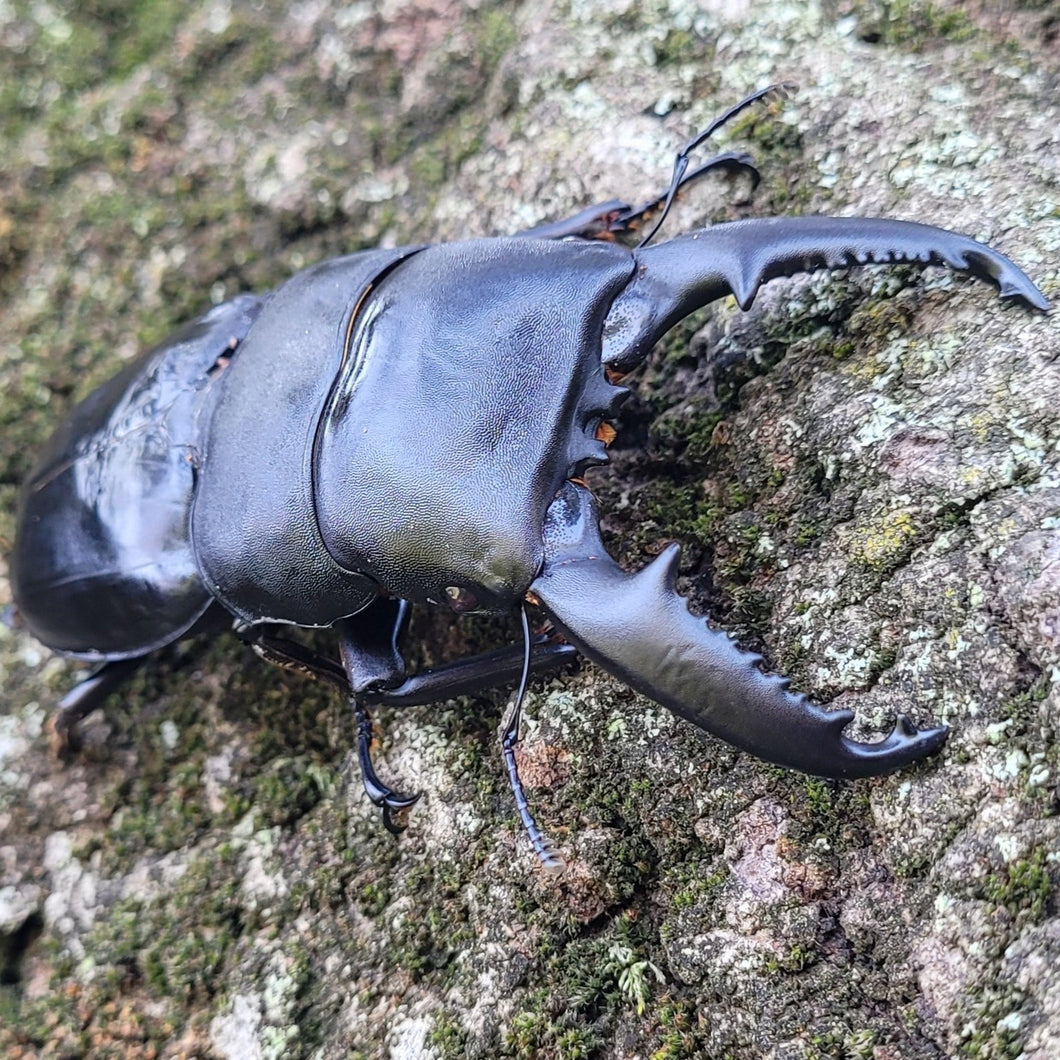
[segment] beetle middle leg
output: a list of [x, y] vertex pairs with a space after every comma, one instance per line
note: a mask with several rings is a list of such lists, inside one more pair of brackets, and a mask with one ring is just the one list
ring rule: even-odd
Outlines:
[[399, 641], [408, 624], [411, 607], [403, 600], [379, 599], [362, 612], [336, 623], [341, 659], [348, 683], [350, 700], [357, 722], [357, 748], [364, 789], [371, 803], [381, 809], [384, 826], [393, 834], [398, 834], [406, 826], [393, 815], [402, 814], [418, 801], [422, 793], [406, 795], [390, 787], [379, 778], [371, 758], [372, 720], [364, 695], [375, 687], [387, 688], [400, 683], [405, 675], [405, 662], [400, 652]]
[[365, 699], [373, 704], [396, 706], [431, 703], [461, 695], [474, 694], [488, 688], [517, 681], [519, 686], [511, 699], [499, 732], [502, 751], [517, 810], [533, 847], [546, 871], [562, 871], [563, 863], [534, 821], [519, 778], [514, 752], [518, 740], [522, 703], [530, 676], [551, 672], [577, 657], [577, 650], [570, 644], [532, 641], [525, 609], [521, 613], [523, 634], [522, 643], [460, 660], [435, 669], [422, 671], [410, 677], [393, 689], [367, 691]]

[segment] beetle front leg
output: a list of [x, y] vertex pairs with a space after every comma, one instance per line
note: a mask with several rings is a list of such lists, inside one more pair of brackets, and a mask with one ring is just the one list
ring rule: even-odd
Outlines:
[[249, 631], [237, 631], [237, 635], [264, 661], [283, 670], [321, 681], [332, 686], [345, 696], [349, 695], [349, 683], [341, 666], [298, 643], [272, 633], [273, 626], [258, 626]]
[[394, 835], [404, 829], [392, 816], [407, 810], [420, 798], [420, 793], [405, 795], [388, 786], [379, 777], [371, 759], [372, 719], [365, 702], [366, 690], [401, 683], [405, 673], [405, 665], [397, 643], [408, 622], [409, 606], [404, 600], [378, 600], [358, 614], [336, 623], [342, 665], [338, 664], [300, 644], [275, 634], [272, 626], [258, 627], [242, 634], [258, 656], [274, 665], [324, 682], [335, 688], [350, 701], [357, 723], [357, 753], [365, 792], [373, 805], [381, 808], [384, 826]]
[[[392, 814], [408, 810], [421, 795], [406, 796], [394, 791], [380, 781], [371, 763], [369, 752], [372, 727], [368, 706], [410, 706], [442, 701], [463, 695], [472, 695], [495, 686], [525, 679], [529, 676], [552, 672], [576, 657], [576, 649], [569, 644], [539, 643], [530, 645], [528, 660], [523, 646], [513, 646], [474, 656], [412, 675], [395, 687], [375, 686], [352, 697], [358, 721], [358, 750], [366, 791], [371, 801], [382, 808], [384, 825], [395, 835], [405, 826], [394, 822]], [[344, 660], [362, 655], [365, 647], [346, 635], [341, 635], [340, 644]], [[511, 728], [509, 742], [505, 742], [505, 754], [509, 755], [517, 736], [517, 728]], [[513, 783], [518, 803], [519, 791], [517, 780]], [[525, 813], [525, 802], [519, 813]]]
[[[547, 873], [562, 870], [563, 862], [534, 821], [519, 778], [514, 752], [518, 740], [522, 703], [529, 677], [554, 671], [577, 656], [576, 648], [568, 644], [533, 642], [530, 637], [525, 608], [521, 613], [523, 628], [523, 643], [465, 659], [414, 675], [397, 688], [366, 693], [366, 698], [373, 702], [396, 706], [427, 703], [478, 692], [497, 685], [517, 681], [518, 689], [511, 700], [499, 733], [502, 751], [518, 813], [534, 849]], [[384, 822], [390, 827], [384, 810]]]
[[[396, 643], [407, 622], [408, 605], [402, 601], [379, 600], [360, 614], [337, 623], [342, 666], [296, 642], [276, 635], [274, 625], [241, 630], [240, 634], [261, 658], [283, 669], [326, 682], [350, 699], [358, 723], [358, 756], [366, 793], [373, 804], [382, 808], [385, 827], [395, 834], [403, 829], [392, 816], [410, 808], [421, 795], [407, 796], [389, 787], [379, 777], [371, 760], [372, 719], [368, 708], [378, 706], [397, 707], [429, 704], [519, 681], [524, 669], [524, 648], [512, 646], [474, 656], [404, 677], [404, 663]], [[562, 643], [537, 643], [532, 645], [527, 675], [534, 676], [553, 672], [578, 657], [574, 646]]]
[[408, 623], [410, 606], [403, 600], [379, 599], [363, 612], [336, 623], [341, 659], [347, 680], [349, 697], [357, 722], [357, 751], [365, 792], [373, 805], [381, 809], [383, 824], [395, 836], [405, 829], [405, 824], [394, 816], [408, 811], [421, 797], [421, 791], [407, 796], [381, 781], [371, 759], [371, 743], [374, 736], [373, 721], [365, 700], [366, 695], [372, 688], [386, 688], [400, 683], [405, 675], [405, 665], [398, 643]]
[[[671, 195], [669, 188], [636, 208], [623, 200], [609, 200], [584, 209], [566, 218], [542, 224], [517, 233], [522, 236], [544, 239], [560, 239], [574, 237], [589, 239], [613, 239], [616, 235], [632, 233], [667, 203]], [[752, 192], [760, 182], [761, 176], [750, 156], [742, 153], [726, 152], [709, 159], [683, 177], [676, 188], [678, 192], [709, 173], [719, 171], [731, 176], [746, 175], [750, 178]]]

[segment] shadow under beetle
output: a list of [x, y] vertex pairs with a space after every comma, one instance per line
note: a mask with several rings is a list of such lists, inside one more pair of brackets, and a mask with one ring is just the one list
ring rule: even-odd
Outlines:
[[[746, 311], [761, 285], [772, 278], [870, 263], [941, 264], [996, 283], [1001, 295], [1044, 311], [1048, 303], [1030, 280], [1003, 255], [969, 238], [928, 225], [880, 219], [809, 217], [740, 220], [630, 250], [613, 239], [667, 209], [681, 185], [715, 169], [757, 174], [746, 155], [721, 154], [687, 174], [688, 153], [733, 114], [775, 90], [750, 95], [680, 151], [668, 193], [638, 209], [613, 201], [516, 236], [368, 251], [317, 264], [263, 296], [241, 295], [206, 312], [89, 396], [54, 434], [23, 490], [12, 569], [16, 608], [32, 633], [55, 651], [101, 665], [61, 703], [56, 723], [60, 737], [98, 705], [150, 654], [222, 614], [265, 659], [328, 681], [349, 697], [358, 716], [358, 750], [365, 786], [388, 826], [415, 801], [382, 783], [370, 762], [370, 707], [420, 704], [518, 681], [501, 738], [519, 813], [545, 866], [561, 864], [533, 822], [518, 780], [513, 752], [527, 677], [556, 668], [577, 651], [682, 717], [765, 760], [826, 777], [860, 777], [894, 770], [940, 749], [946, 728], [918, 729], [902, 714], [884, 740], [865, 744], [842, 735], [852, 712], [822, 710], [688, 609], [674, 587], [679, 548], [672, 546], [636, 575], [624, 572], [602, 548], [593, 496], [580, 478], [587, 467], [604, 463], [612, 418], [627, 392], [614, 382], [645, 359], [658, 339], [692, 311], [731, 293]], [[399, 645], [412, 604], [446, 605], [456, 612], [520, 612], [524, 643], [407, 676]], [[338, 663], [281, 636], [283, 626], [332, 628], [339, 642]], [[531, 637], [525, 604], [542, 610], [568, 643]]]

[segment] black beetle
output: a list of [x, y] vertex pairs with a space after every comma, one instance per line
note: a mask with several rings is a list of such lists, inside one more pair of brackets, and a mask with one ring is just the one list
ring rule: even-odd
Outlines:
[[[1045, 311], [1046, 299], [1013, 263], [984, 244], [936, 227], [889, 220], [817, 217], [758, 219], [715, 225], [651, 247], [624, 248], [612, 234], [631, 230], [689, 180], [717, 168], [757, 174], [745, 155], [718, 155], [686, 177], [688, 151], [765, 90], [745, 99], [681, 151], [667, 194], [637, 210], [615, 201], [514, 237], [360, 252], [310, 267], [265, 296], [244, 295], [211, 309], [84, 400], [53, 436], [22, 494], [12, 573], [17, 610], [35, 636], [60, 653], [102, 664], [64, 699], [56, 724], [62, 733], [96, 706], [148, 655], [221, 613], [264, 658], [329, 681], [350, 697], [359, 718], [359, 752], [366, 790], [387, 821], [415, 800], [383, 785], [369, 762], [370, 706], [431, 702], [507, 682], [520, 681], [502, 738], [520, 814], [545, 864], [557, 861], [533, 823], [520, 789], [512, 752], [527, 675], [554, 668], [577, 650], [677, 714], [766, 760], [827, 777], [859, 777], [893, 770], [941, 748], [946, 728], [919, 730], [902, 715], [886, 739], [866, 745], [843, 736], [851, 712], [821, 710], [689, 610], [673, 586], [679, 550], [673, 545], [643, 571], [628, 575], [604, 552], [583, 470], [606, 461], [607, 423], [627, 393], [613, 381], [643, 361], [659, 337], [694, 310], [730, 293], [747, 310], [762, 282], [800, 272], [870, 263], [942, 264], [997, 283], [1001, 295]], [[524, 643], [407, 677], [398, 644], [412, 603], [446, 604], [456, 611], [522, 612]], [[333, 628], [340, 647], [341, 665], [278, 635], [283, 626]], [[524, 602], [540, 608], [568, 642], [530, 635]]]

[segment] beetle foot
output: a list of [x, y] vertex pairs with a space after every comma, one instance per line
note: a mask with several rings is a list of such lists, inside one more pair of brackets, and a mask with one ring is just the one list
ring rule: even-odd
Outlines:
[[141, 656], [125, 659], [104, 661], [86, 678], [73, 687], [62, 699], [57, 710], [49, 722], [49, 742], [52, 752], [62, 761], [68, 761], [80, 751], [82, 744], [79, 731], [79, 723], [102, 706], [105, 700], [139, 668], [145, 657]]
[[[400, 835], [407, 827], [406, 814], [420, 798], [422, 792], [409, 796], [392, 793], [381, 805], [381, 813], [383, 824], [387, 831], [393, 835]], [[393, 816], [396, 812], [399, 816], [397, 820]]]
[[364, 789], [371, 803], [380, 809], [385, 830], [397, 836], [407, 828], [407, 812], [421, 799], [422, 791], [409, 795], [398, 792], [383, 783], [375, 772], [369, 757], [367, 746], [362, 746], [359, 738], [358, 747]]
[[[402, 816], [421, 798], [422, 792], [409, 795], [398, 792], [380, 779], [373, 764], [370, 751], [373, 732], [372, 720], [369, 710], [355, 697], [353, 703], [358, 725], [357, 745], [359, 762], [365, 793], [373, 805], [381, 809], [384, 827], [392, 834], [396, 835], [405, 830], [407, 825]], [[395, 820], [395, 815], [399, 815], [399, 819]]]

